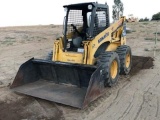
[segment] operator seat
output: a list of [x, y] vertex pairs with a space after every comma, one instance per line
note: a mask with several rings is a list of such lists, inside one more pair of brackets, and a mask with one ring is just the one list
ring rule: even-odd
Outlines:
[[82, 37], [78, 36], [79, 37], [73, 38], [72, 42], [73, 40], [73, 46], [76, 48], [82, 47], [81, 46], [83, 40]]

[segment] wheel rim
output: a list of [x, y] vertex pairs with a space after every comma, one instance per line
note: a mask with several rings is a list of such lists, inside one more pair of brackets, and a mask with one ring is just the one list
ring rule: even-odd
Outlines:
[[125, 62], [126, 68], [129, 68], [131, 59], [130, 56], [129, 52], [126, 56], [126, 58]]
[[116, 60], [114, 60], [111, 65], [111, 67], [110, 71], [112, 79], [116, 78], [117, 74], [118, 66], [118, 64]]

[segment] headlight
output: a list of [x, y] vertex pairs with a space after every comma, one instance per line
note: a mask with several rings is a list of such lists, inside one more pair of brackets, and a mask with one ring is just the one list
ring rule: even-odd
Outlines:
[[92, 9], [92, 5], [88, 5], [88, 9], [91, 10]]
[[67, 12], [68, 8], [64, 8], [64, 11]]

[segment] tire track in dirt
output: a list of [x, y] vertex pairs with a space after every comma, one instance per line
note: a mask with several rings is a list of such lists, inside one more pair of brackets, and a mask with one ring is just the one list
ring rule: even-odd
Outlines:
[[159, 98], [157, 96], [157, 108], [155, 117], [158, 117], [159, 107], [160, 103], [159, 105]]
[[[157, 96], [154, 92], [154, 95], [152, 90], [151, 92], [152, 88], [153, 90], [153, 84], [155, 84], [154, 87], [156, 84], [155, 83], [157, 82], [157, 78], [159, 78], [158, 74], [154, 75], [150, 82], [147, 83], [147, 85], [141, 87], [141, 91], [145, 91], [143, 93], [143, 99], [138, 110], [136, 111], [138, 111], [136, 115], [135, 114], [135, 119], [141, 119], [143, 118], [139, 118], [139, 116], [142, 112], [144, 115], [144, 111], [146, 111], [147, 110], [146, 105], [147, 101], [152, 101], [155, 100], [150, 98], [152, 100], [150, 100], [147, 98], [149, 93], [150, 96], [150, 94], [153, 95], [153, 98], [156, 97], [157, 99], [156, 95]], [[159, 109], [160, 108], [156, 108], [159, 107], [159, 105], [157, 105], [157, 107], [153, 109], [155, 110], [156, 113], [157, 114], [157, 110], [154, 109]], [[150, 114], [147, 116], [146, 114], [147, 118]], [[152, 108], [147, 108], [150, 109]], [[147, 87], [147, 91], [146, 89]], [[158, 115], [156, 115], [154, 115], [156, 116]], [[143, 117], [142, 115], [141, 117]]]
[[145, 98], [145, 95], [146, 93], [143, 94], [143, 99], [139, 109], [137, 112], [135, 117], [134, 120], [138, 120], [137, 119], [142, 109], [142, 105], [143, 107], [145, 100], [144, 102]]
[[131, 101], [130, 102], [128, 106], [123, 113], [118, 119], [119, 120], [125, 117], [129, 112], [133, 105], [132, 103], [134, 99], [136, 92], [137, 91], [135, 91]]
[[[111, 107], [104, 110], [106, 111], [104, 111], [106, 114], [107, 110], [106, 112], [107, 109], [109, 114], [110, 113], [110, 109], [112, 109], [113, 106], [117, 106], [122, 103], [118, 103], [121, 102], [123, 100], [124, 102], [124, 97], [126, 93], [125, 91], [128, 89], [128, 86], [130, 86], [130, 84], [127, 84], [127, 86], [126, 85], [123, 86], [126, 86], [126, 87], [122, 87], [121, 89], [121, 93], [119, 93], [119, 99], [118, 96], [116, 100], [115, 98], [112, 103], [114, 103], [110, 106]], [[127, 111], [132, 105], [133, 100], [134, 100], [135, 92], [132, 94], [134, 94], [132, 97], [130, 93], [130, 95], [132, 98], [132, 99], [128, 99], [128, 101], [126, 105], [125, 107], [124, 105], [125, 108], [123, 112], [121, 114], [117, 119], [119, 119], [124, 118], [122, 117], [126, 115], [124, 115]]]
[[[154, 78], [157, 82], [156, 76], [157, 78], [157, 74], [155, 75], [154, 75], [152, 79], [151, 78], [151, 82], [150, 80], [146, 85], [141, 87], [140, 90], [143, 91], [143, 96], [142, 94], [143, 98], [141, 104], [139, 108], [136, 116], [135, 119], [138, 118], [138, 117], [142, 110], [144, 105], [144, 103], [147, 103], [143, 100], [147, 100], [146, 96], [147, 98], [148, 95], [146, 94], [151, 93], [149, 91], [151, 90], [152, 86], [151, 86], [154, 80]], [[147, 91], [146, 89], [147, 87]]]

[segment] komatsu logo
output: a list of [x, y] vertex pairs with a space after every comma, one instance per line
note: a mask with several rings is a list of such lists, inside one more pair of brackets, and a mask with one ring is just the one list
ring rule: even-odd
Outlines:
[[109, 32], [107, 33], [102, 37], [98, 40], [98, 43], [102, 42], [105, 38], [109, 36]]

